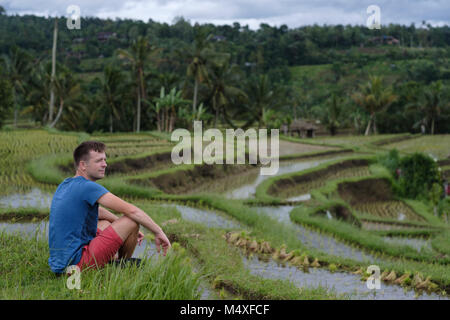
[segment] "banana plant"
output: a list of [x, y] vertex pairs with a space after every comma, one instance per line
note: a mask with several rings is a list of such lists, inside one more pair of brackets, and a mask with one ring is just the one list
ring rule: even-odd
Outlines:
[[191, 103], [192, 101], [181, 98], [182, 91], [177, 91], [177, 88], [172, 88], [168, 94], [165, 93], [165, 88], [161, 86], [160, 94], [159, 98], [154, 99], [153, 109], [156, 113], [157, 121], [157, 125], [158, 131], [173, 132], [175, 122], [177, 118], [178, 109]]

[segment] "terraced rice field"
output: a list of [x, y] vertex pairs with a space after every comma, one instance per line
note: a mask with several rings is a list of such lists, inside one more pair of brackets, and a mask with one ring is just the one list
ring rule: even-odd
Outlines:
[[402, 202], [393, 200], [391, 201], [376, 201], [368, 203], [360, 203], [353, 206], [353, 208], [361, 212], [370, 214], [377, 217], [384, 218], [392, 219], [400, 221], [405, 221], [405, 220], [425, 222], [425, 219], [421, 217], [412, 210], [409, 206]]
[[387, 149], [396, 149], [401, 152], [408, 153], [421, 152], [432, 155], [435, 159], [446, 159], [450, 157], [450, 135], [449, 134], [445, 135], [436, 135], [432, 136], [428, 135], [424, 136], [414, 139], [386, 145], [384, 147]]
[[[434, 238], [450, 231], [427, 211], [416, 213], [418, 209], [393, 198], [389, 189], [384, 183], [368, 189], [365, 179], [373, 174], [368, 163], [337, 169], [326, 163], [341, 163], [347, 155], [328, 155], [280, 162], [278, 176], [286, 174], [290, 180], [281, 176], [267, 193], [274, 197], [269, 202], [255, 191], [272, 176], [261, 176], [258, 166], [218, 174], [200, 167], [176, 170], [167, 155], [173, 144], [153, 134], [121, 134], [92, 136], [34, 130], [0, 132], [0, 213], [4, 219], [0, 227], [0, 242], [8, 246], [8, 256], [0, 256], [1, 261], [42, 259], [31, 264], [42, 266], [37, 274], [45, 289], [36, 287], [24, 268], [13, 272], [0, 269], [0, 274], [10, 272], [9, 277], [0, 279], [6, 289], [0, 289], [0, 298], [20, 298], [8, 279], [26, 279], [19, 290], [32, 292], [29, 297], [43, 296], [50, 298], [61, 296], [70, 299], [84, 298], [68, 292], [49, 277], [46, 265], [45, 237], [33, 240], [36, 232], [43, 236], [48, 225], [38, 221], [26, 223], [24, 217], [48, 211], [57, 183], [27, 170], [29, 163], [48, 156], [67, 158], [81, 140], [100, 140], [106, 143], [111, 174], [101, 181], [110, 191], [141, 208], [163, 227], [171, 241], [182, 247], [188, 257], [181, 262], [174, 258], [175, 267], [167, 277], [185, 276], [185, 282], [195, 284], [191, 297], [203, 299], [231, 298], [244, 299], [329, 299], [448, 299], [448, 294], [441, 292], [450, 288], [450, 270], [447, 263], [450, 257]], [[280, 155], [294, 155], [337, 150], [343, 147], [361, 147], [378, 152], [377, 142], [404, 138], [394, 135], [368, 137], [324, 137], [307, 140], [308, 145], [292, 141], [280, 141]], [[365, 284], [365, 269], [372, 264], [379, 264], [384, 274], [382, 291], [369, 290]], [[157, 254], [150, 234], [146, 234], [144, 244], [136, 249], [134, 257], [147, 257], [163, 265], [165, 260]], [[15, 252], [9, 244], [19, 241], [12, 235], [15, 231], [28, 235], [28, 243], [40, 248], [41, 252], [31, 255], [19, 247]], [[58, 180], [72, 175], [70, 164], [64, 169], [50, 161], [42, 161], [37, 169], [58, 171]], [[337, 180], [346, 182], [335, 191], [316, 198], [313, 192]], [[295, 208], [318, 209], [312, 214], [306, 213], [301, 224], [290, 213]], [[408, 152], [412, 150], [414, 143], [409, 139], [395, 143]], [[427, 148], [440, 158], [445, 158], [444, 146]], [[434, 137], [419, 137], [411, 140], [419, 141], [419, 150], [425, 142], [432, 143]], [[333, 209], [342, 207], [352, 219], [344, 220]], [[269, 252], [263, 260], [256, 258], [263, 243]], [[204, 275], [200, 284], [190, 277], [197, 273]], [[279, 205], [287, 198], [298, 202], [294, 205]], [[412, 232], [424, 232], [424, 239], [410, 236]], [[230, 241], [229, 234], [240, 235], [238, 241]], [[321, 173], [313, 171], [319, 165], [325, 166]], [[391, 231], [393, 235], [376, 235], [383, 231]], [[255, 255], [243, 255], [244, 247]], [[335, 147], [314, 145], [310, 142], [327, 144]], [[148, 156], [160, 152], [167, 152], [162, 156]], [[128, 278], [125, 274], [120, 276], [125, 282]], [[177, 287], [181, 298], [183, 290]], [[351, 223], [359, 220], [360, 225]]]
[[334, 172], [328, 172], [324, 175], [319, 176], [321, 177], [311, 179], [307, 181], [296, 184], [292, 187], [286, 188], [281, 189], [281, 192], [277, 194], [284, 198], [294, 197], [300, 195], [307, 193], [311, 190], [320, 188], [324, 186], [328, 181], [346, 178], [360, 177], [369, 176], [370, 172], [368, 166], [352, 168], [345, 169]]
[[78, 139], [77, 135], [59, 135], [53, 134], [40, 130], [22, 130], [24, 131], [0, 132], [0, 195], [12, 193], [31, 191], [32, 187], [37, 187], [49, 191], [50, 188], [44, 184], [36, 182], [26, 170], [26, 166], [28, 162], [42, 155], [57, 154], [68, 152], [72, 152], [77, 145]]
[[379, 141], [381, 141], [398, 137], [398, 135], [386, 134], [379, 134], [381, 135], [361, 136], [318, 136], [312, 139], [302, 139], [294, 138], [300, 142], [320, 144], [332, 146], [339, 146], [360, 147], [372, 143]]
[[373, 221], [361, 219], [362, 227], [363, 229], [371, 231], [380, 231], [401, 230], [421, 229], [425, 229], [427, 227], [412, 225], [400, 224], [396, 224], [388, 222], [385, 222]]

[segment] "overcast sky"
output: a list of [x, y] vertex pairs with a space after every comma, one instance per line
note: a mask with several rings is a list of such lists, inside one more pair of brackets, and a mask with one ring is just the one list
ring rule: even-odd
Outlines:
[[102, 18], [113, 18], [117, 17], [142, 20], [146, 22], [150, 19], [160, 22], [172, 23], [175, 17], [181, 16], [193, 23], [212, 23], [220, 25], [238, 22], [242, 25], [248, 25], [252, 29], [257, 29], [262, 22], [278, 26], [285, 24], [291, 28], [317, 23], [321, 25], [325, 24], [332, 25], [339, 24], [366, 25], [369, 15], [366, 11], [369, 5], [377, 5], [380, 9], [381, 25], [395, 23], [409, 25], [414, 22], [418, 27], [424, 20], [435, 26], [450, 25], [450, 0], [392, 0], [388, 1], [374, 0], [277, 0], [109, 0], [105, 1], [89, 0], [0, 0], [0, 5], [4, 7], [8, 14], [33, 14], [43, 16], [68, 16], [67, 9], [69, 5], [78, 5], [82, 16], [94, 16]]

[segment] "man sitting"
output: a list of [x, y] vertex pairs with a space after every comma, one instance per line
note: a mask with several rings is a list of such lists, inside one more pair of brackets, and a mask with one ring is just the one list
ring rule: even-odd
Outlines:
[[[140, 224], [155, 234], [156, 250], [160, 253], [161, 245], [165, 256], [170, 246], [170, 242], [163, 231], [144, 211], [114, 195], [105, 188], [95, 182], [105, 176], [106, 163], [105, 146], [102, 142], [87, 141], [80, 144], [74, 151], [74, 159], [76, 170], [75, 176], [64, 180], [58, 187], [54, 195], [50, 209], [49, 230], [49, 243], [50, 255], [48, 262], [52, 271], [57, 274], [63, 274], [68, 266], [75, 265], [82, 269], [90, 267], [102, 267], [116, 257], [120, 259], [127, 259], [131, 257], [138, 242], [142, 241], [144, 236], [139, 230]], [[111, 209], [124, 214], [120, 219], [105, 208]]]

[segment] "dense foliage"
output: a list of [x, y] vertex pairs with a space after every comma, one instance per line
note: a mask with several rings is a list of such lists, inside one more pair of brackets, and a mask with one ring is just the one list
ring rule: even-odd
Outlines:
[[[393, 148], [387, 155], [380, 157], [380, 161], [390, 172], [395, 178], [394, 186], [397, 194], [403, 197], [414, 199], [419, 198], [437, 203], [443, 195], [440, 174], [438, 170], [438, 166], [435, 160], [426, 154], [416, 152], [411, 155], [400, 157], [397, 150]], [[432, 198], [438, 198], [435, 200]]]
[[[182, 18], [176, 18], [173, 24], [116, 19], [82, 18], [80, 30], [67, 30], [65, 17], [57, 18], [56, 76], [52, 78], [52, 50], [55, 19], [27, 15], [23, 16], [0, 14], [0, 51], [3, 77], [9, 84], [15, 98], [13, 112], [5, 113], [10, 119], [31, 118], [41, 124], [68, 130], [97, 131], [116, 131], [167, 130], [177, 127], [190, 127], [193, 119], [202, 119], [210, 125], [278, 127], [297, 118], [320, 120], [332, 135], [344, 128], [360, 133], [416, 132], [437, 133], [450, 132], [449, 83], [450, 75], [449, 59], [450, 29], [446, 27], [388, 25], [376, 31], [362, 26], [308, 26], [292, 29], [261, 24], [257, 31], [238, 24], [218, 26], [210, 24], [194, 25]], [[161, 110], [161, 101], [171, 101], [164, 95], [177, 91], [179, 104], [167, 105]], [[385, 34], [398, 39], [399, 45], [385, 43]], [[54, 95], [54, 109], [49, 108], [52, 90]], [[162, 115], [171, 123], [162, 125]], [[377, 104], [371, 103], [373, 94]]]

